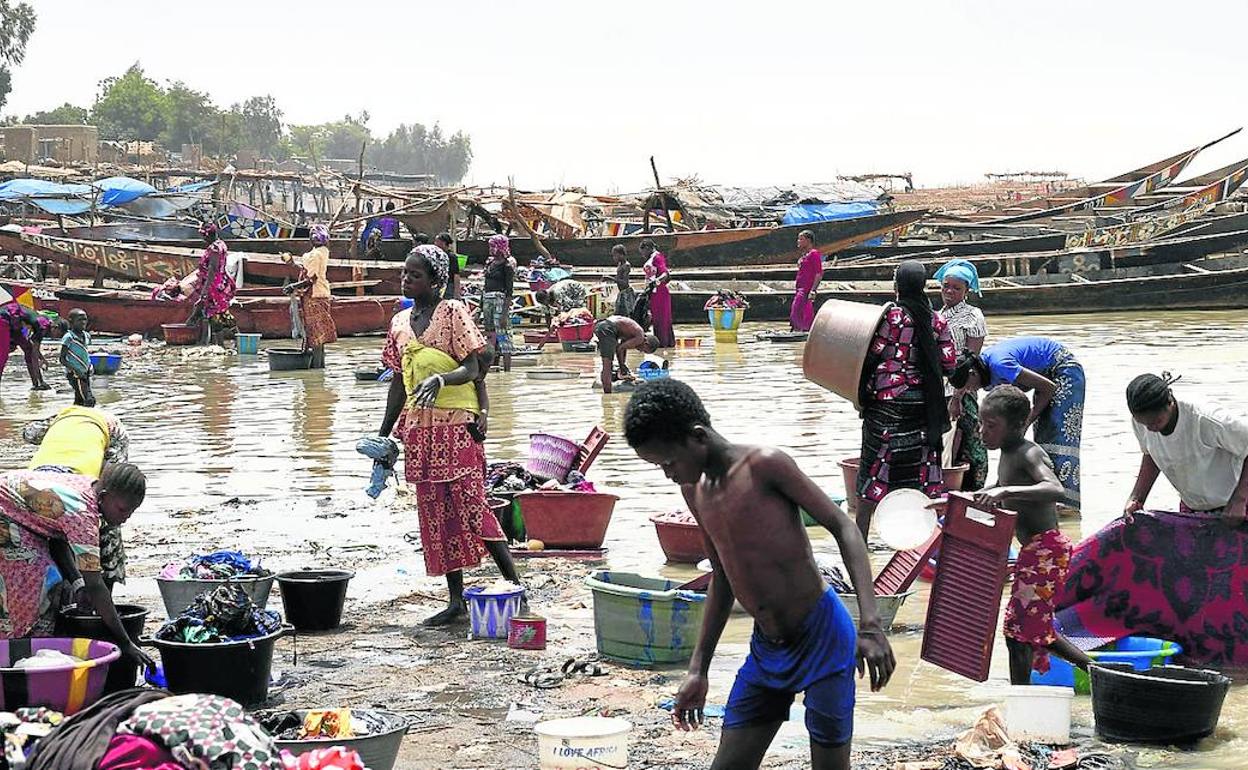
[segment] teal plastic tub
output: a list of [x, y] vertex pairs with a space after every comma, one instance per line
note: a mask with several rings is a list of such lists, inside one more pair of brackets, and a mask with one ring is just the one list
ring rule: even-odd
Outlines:
[[[1146, 671], [1155, 666], [1170, 665], [1173, 657], [1183, 653], [1183, 647], [1176, 642], [1149, 637], [1134, 636], [1121, 639], [1104, 647], [1088, 652], [1089, 657], [1098, 663], [1123, 663], [1131, 665], [1134, 671]], [[1050, 670], [1044, 674], [1032, 671], [1030, 683], [1040, 685], [1073, 687], [1078, 694], [1090, 694], [1090, 680], [1087, 674], [1055, 655], [1050, 655]]]
[[631, 573], [596, 570], [585, 580], [594, 598], [594, 619], [597, 650], [601, 657], [630, 666], [645, 668], [681, 664], [690, 659], [701, 628], [706, 594], [675, 589], [679, 583], [659, 578], [650, 578]]
[[258, 353], [261, 334], [237, 334], [236, 337], [237, 350], [239, 354], [249, 354], [253, 355]]

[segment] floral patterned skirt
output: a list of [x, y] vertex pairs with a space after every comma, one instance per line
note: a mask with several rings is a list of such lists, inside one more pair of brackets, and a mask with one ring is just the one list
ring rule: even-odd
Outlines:
[[315, 348], [339, 340], [331, 311], [331, 298], [325, 297], [302, 297], [299, 305], [300, 317], [304, 327], [305, 343], [309, 348]]
[[1055, 471], [1065, 490], [1064, 504], [1075, 509], [1080, 509], [1080, 451], [1086, 380], [1083, 368], [1070, 352], [1063, 350], [1058, 356], [1053, 367], [1042, 373], [1056, 384], [1056, 391], [1050, 404], [1039, 416], [1034, 426], [1034, 440], [1048, 455], [1053, 463]]

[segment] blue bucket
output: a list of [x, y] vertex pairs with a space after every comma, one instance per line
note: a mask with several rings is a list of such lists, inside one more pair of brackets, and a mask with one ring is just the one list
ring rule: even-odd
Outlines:
[[259, 349], [259, 343], [261, 338], [261, 334], [236, 334], [237, 348], [239, 354], [257, 354]]
[[468, 605], [470, 625], [470, 636], [475, 639], [506, 639], [508, 635], [509, 618], [520, 615], [521, 602], [525, 592], [523, 588], [504, 593], [484, 593], [484, 589], [476, 587], [464, 590], [464, 596]]
[[116, 373], [120, 368], [122, 361], [121, 355], [117, 354], [92, 354], [90, 358], [93, 373], [97, 375], [111, 375]]
[[[1099, 663], [1128, 663], [1137, 671], [1145, 671], [1152, 667], [1170, 664], [1173, 657], [1183, 653], [1183, 647], [1178, 643], [1150, 637], [1133, 636], [1121, 639], [1104, 647], [1088, 652], [1089, 657]], [[1050, 655], [1050, 670], [1043, 675], [1033, 671], [1031, 675], [1031, 684], [1038, 685], [1073, 687], [1078, 694], [1090, 694], [1090, 681], [1088, 675], [1055, 655]]]

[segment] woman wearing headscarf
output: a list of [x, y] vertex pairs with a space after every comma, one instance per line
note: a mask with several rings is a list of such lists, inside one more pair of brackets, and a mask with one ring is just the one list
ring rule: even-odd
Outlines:
[[905, 261], [898, 268], [895, 275], [896, 300], [886, 310], [868, 349], [860, 398], [863, 422], [859, 473], [856, 492], [859, 496], [857, 522], [866, 539], [876, 505], [891, 491], [902, 488], [918, 489], [932, 498], [944, 493], [941, 458], [943, 437], [949, 423], [943, 377], [953, 370], [957, 354], [945, 320], [932, 309], [925, 290], [926, 270], [918, 261]]
[[[1244, 585], [1248, 583], [1248, 527], [1243, 526], [1248, 495], [1248, 418], [1220, 407], [1176, 394], [1172, 386], [1180, 379], [1167, 373], [1138, 375], [1125, 391], [1132, 428], [1142, 454], [1136, 481], [1122, 515], [1075, 547], [1066, 584], [1057, 596], [1058, 619], [1067, 635], [1118, 639], [1132, 634], [1176, 641], [1184, 647], [1183, 663], [1239, 670], [1248, 667], [1248, 644], [1244, 644]], [[1147, 509], [1145, 504], [1159, 475], [1164, 475], [1179, 495], [1178, 510]]]
[[823, 257], [814, 246], [814, 236], [812, 230], [801, 230], [797, 240], [798, 250], [803, 254], [799, 260], [795, 284], [795, 294], [791, 304], [790, 321], [791, 331], [809, 332], [813, 324], [814, 316], [814, 296], [823, 275]]
[[[956, 350], [980, 353], [987, 334], [986, 321], [981, 310], [966, 301], [970, 293], [981, 294], [978, 272], [974, 264], [964, 259], [956, 259], [944, 264], [934, 276], [941, 284], [942, 308], [938, 311], [948, 325]], [[980, 490], [988, 477], [988, 455], [979, 432], [978, 400], [974, 394], [950, 386], [945, 389], [950, 399], [949, 410], [950, 419], [956, 422], [957, 430], [955, 437], [954, 464], [970, 466], [963, 478], [962, 491]]]
[[227, 332], [237, 328], [237, 322], [228, 310], [238, 288], [226, 269], [228, 252], [225, 242], [220, 239], [217, 226], [210, 222], [203, 222], [198, 230], [206, 245], [198, 265], [196, 289], [192, 296], [193, 308], [186, 324], [194, 325], [202, 319], [207, 322], [206, 338], [219, 344]]
[[331, 310], [332, 294], [327, 275], [329, 256], [329, 231], [324, 225], [317, 224], [310, 227], [310, 239], [313, 246], [300, 260], [300, 279], [282, 290], [288, 294], [299, 293], [299, 314], [303, 330], [303, 349], [312, 353], [311, 368], [324, 368], [324, 344], [336, 342], [338, 338]]
[[1011, 384], [1026, 392], [1034, 391], [1032, 409], [1025, 426], [1034, 426], [1034, 439], [1048, 455], [1065, 490], [1063, 505], [1076, 511], [1080, 510], [1080, 451], [1086, 379], [1082, 366], [1070, 351], [1057, 341], [1042, 337], [1017, 337], [990, 346], [980, 353], [966, 352], [961, 354], [950, 382], [955, 387], [971, 394], [1003, 384]]
[[41, 351], [41, 342], [53, 326], [48, 318], [14, 300], [8, 302], [0, 304], [0, 378], [2, 376], [11, 352], [21, 348], [32, 384], [32, 390], [49, 390], [52, 388], [44, 380], [42, 371], [48, 365]]
[[671, 293], [668, 285], [671, 279], [665, 255], [658, 251], [653, 241], [647, 238], [640, 243], [639, 249], [644, 262], [643, 269], [649, 291], [649, 310], [654, 335], [659, 339], [661, 347], [668, 348], [675, 347], [675, 339]]
[[510, 251], [509, 239], [506, 235], [496, 234], [488, 240], [489, 260], [485, 266], [482, 305], [483, 323], [488, 342], [494, 351], [496, 359], [501, 359], [503, 370], [510, 371], [513, 346], [510, 332], [511, 326], [511, 310], [517, 264]]
[[444, 299], [440, 290], [448, 278], [448, 256], [434, 245], [420, 245], [407, 256], [402, 275], [402, 293], [413, 301], [412, 307], [397, 314], [392, 321], [383, 353], [383, 363], [396, 372], [390, 387], [380, 434], [383, 438], [393, 433], [404, 445], [405, 481], [415, 487], [424, 559], [429, 576], [446, 576], [449, 592], [448, 608], [425, 621], [426, 626], [440, 626], [463, 620], [466, 616], [463, 594], [463, 569], [477, 566], [488, 551], [507, 580], [520, 583], [501, 526], [489, 508], [485, 492], [483, 443], [472, 434], [481, 407], [474, 384], [486, 343], [462, 301]]

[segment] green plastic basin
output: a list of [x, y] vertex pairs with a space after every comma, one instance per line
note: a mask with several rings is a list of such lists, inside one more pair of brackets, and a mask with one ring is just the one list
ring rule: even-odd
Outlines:
[[648, 578], [636, 574], [597, 569], [585, 580], [594, 598], [594, 618], [597, 649], [601, 657], [630, 666], [647, 668], [684, 663], [690, 659], [702, 625], [705, 594], [676, 590], [677, 583], [659, 578]]

